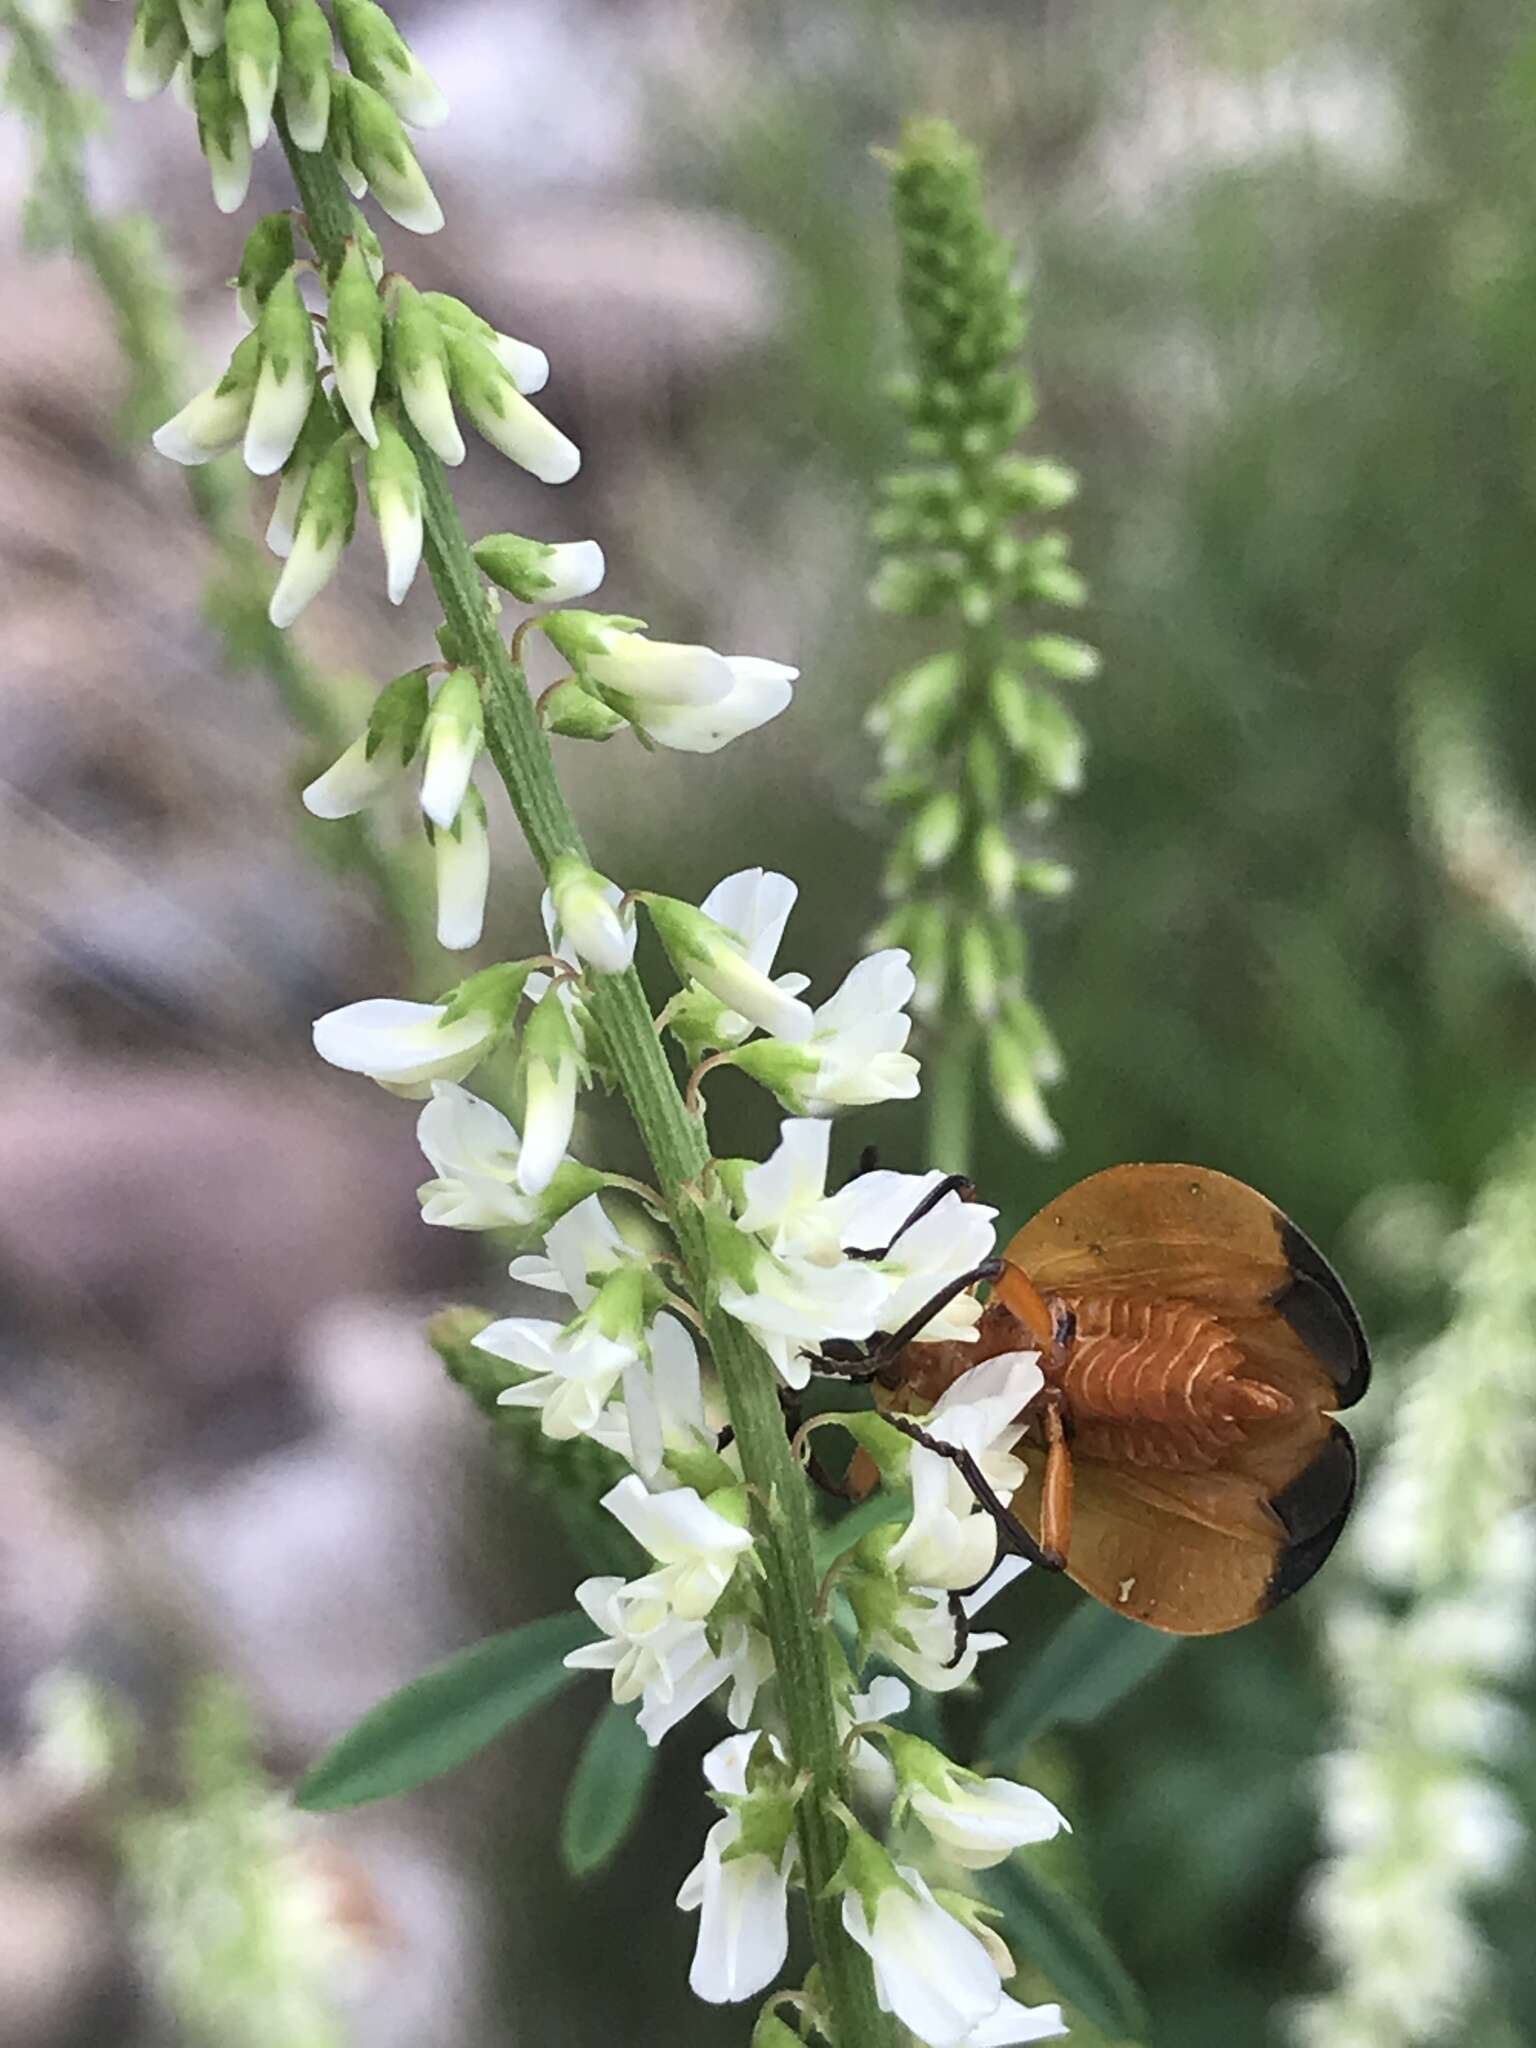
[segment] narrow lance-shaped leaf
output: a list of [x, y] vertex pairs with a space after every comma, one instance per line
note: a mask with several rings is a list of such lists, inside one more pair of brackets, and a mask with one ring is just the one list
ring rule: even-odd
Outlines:
[[1084, 1601], [1032, 1659], [986, 1721], [979, 1749], [987, 1759], [1008, 1760], [1057, 1725], [1084, 1726], [1098, 1719], [1164, 1663], [1184, 1639], [1139, 1625], [1098, 1604]]
[[357, 1805], [409, 1790], [463, 1763], [576, 1678], [563, 1664], [565, 1655], [592, 1635], [586, 1616], [572, 1612], [548, 1617], [484, 1640], [425, 1673], [377, 1705], [310, 1769], [296, 1789], [297, 1804], [312, 1811]]
[[597, 1717], [586, 1740], [568, 1791], [561, 1828], [561, 1852], [567, 1869], [573, 1876], [584, 1877], [598, 1870], [617, 1853], [639, 1816], [653, 1775], [658, 1753], [641, 1732], [633, 1707], [608, 1703]]
[[1001, 1931], [1018, 1956], [1037, 1966], [1063, 2001], [1075, 2006], [1085, 2018], [1115, 2039], [1144, 2039], [1148, 2022], [1144, 1998], [1107, 1938], [1078, 1901], [1040, 1879], [1018, 1856], [987, 1873], [984, 1882], [989, 1898], [1002, 1914]]

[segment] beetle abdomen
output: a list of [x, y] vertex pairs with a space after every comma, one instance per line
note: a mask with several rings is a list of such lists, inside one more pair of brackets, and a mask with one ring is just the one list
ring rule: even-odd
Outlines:
[[[1207, 1452], [1212, 1463], [1223, 1445], [1238, 1440], [1248, 1422], [1290, 1413], [1291, 1398], [1265, 1381], [1241, 1376], [1245, 1356], [1236, 1340], [1212, 1311], [1187, 1300], [1143, 1298], [1127, 1295], [1056, 1296], [1057, 1301], [1075, 1317], [1075, 1331], [1057, 1379], [1078, 1425], [1126, 1425], [1122, 1448], [1132, 1463], [1159, 1462], [1152, 1454], [1159, 1427], [1189, 1437], [1191, 1451]], [[1199, 1454], [1192, 1460], [1197, 1466], [1208, 1461]], [[1155, 1427], [1150, 1438], [1141, 1426]]]

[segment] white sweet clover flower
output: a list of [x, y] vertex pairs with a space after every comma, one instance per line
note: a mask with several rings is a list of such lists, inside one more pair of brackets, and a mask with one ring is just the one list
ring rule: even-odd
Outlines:
[[737, 1012], [751, 1024], [792, 1042], [807, 1037], [813, 1025], [810, 1007], [756, 964], [742, 940], [701, 909], [680, 900], [647, 892], [641, 897], [681, 980], [698, 983], [728, 1011]]
[[798, 670], [756, 656], [725, 656], [701, 645], [653, 641], [646, 636], [643, 620], [578, 610], [563, 610], [540, 620], [541, 629], [573, 668], [577, 681], [611, 711], [630, 722], [648, 741], [683, 751], [712, 752], [777, 715], [788, 704]]
[[431, 1097], [417, 1121], [417, 1139], [436, 1176], [417, 1189], [425, 1224], [469, 1230], [511, 1229], [547, 1231], [569, 1207], [595, 1194], [604, 1177], [597, 1171], [563, 1158], [544, 1190], [531, 1196], [517, 1178], [522, 1142], [519, 1132], [499, 1110], [454, 1082], [439, 1079], [430, 1083]]
[[610, 1671], [613, 1701], [622, 1704], [639, 1699], [638, 1724], [652, 1747], [712, 1695], [729, 1686], [727, 1716], [734, 1726], [746, 1727], [759, 1688], [772, 1671], [771, 1653], [762, 1634], [742, 1617], [729, 1617], [712, 1637], [713, 1624], [681, 1619], [657, 1601], [629, 1602], [621, 1577], [590, 1578], [576, 1588], [576, 1599], [605, 1638], [569, 1653], [564, 1661], [569, 1668]]
[[[707, 1406], [697, 1351], [689, 1331], [677, 1317], [663, 1312], [657, 1316], [649, 1332], [649, 1355], [626, 1370], [621, 1382], [621, 1396], [603, 1412], [590, 1435], [632, 1465], [654, 1492], [677, 1483], [668, 1460], [685, 1465], [703, 1449], [712, 1453], [725, 1419], [723, 1412], [712, 1416]], [[722, 1458], [735, 1477], [740, 1477], [736, 1464]]]
[[[703, 914], [730, 933], [740, 946], [748, 967], [790, 998], [800, 997], [809, 985], [809, 978], [799, 973], [772, 974], [775, 958], [798, 893], [798, 887], [788, 876], [753, 867], [726, 877], [709, 892], [700, 907]], [[691, 981], [667, 1006], [664, 1015], [668, 1026], [697, 1060], [705, 1048], [731, 1048], [743, 1042], [757, 1027], [749, 1017], [728, 1007], [696, 981]]]
[[474, 948], [482, 937], [490, 877], [491, 857], [487, 810], [478, 789], [468, 788], [451, 828], [427, 826], [433, 854], [437, 906], [436, 931], [438, 942], [446, 951], [462, 951]]
[[544, 1434], [561, 1440], [594, 1433], [622, 1377], [648, 1354], [648, 1326], [659, 1302], [660, 1287], [614, 1229], [595, 1194], [573, 1205], [546, 1233], [545, 1254], [513, 1260], [511, 1275], [527, 1284], [569, 1294], [579, 1313], [566, 1325], [544, 1318], [510, 1317], [491, 1323], [474, 1338], [475, 1347], [518, 1367], [529, 1376], [502, 1391], [502, 1405], [539, 1409]]
[[329, 821], [354, 815], [398, 781], [418, 754], [429, 710], [430, 695], [427, 668], [418, 667], [392, 680], [377, 697], [365, 731], [346, 749], [336, 762], [302, 791], [302, 802], [312, 815]]
[[[953, 1460], [914, 1443], [908, 1467], [913, 1499], [912, 1519], [887, 1553], [887, 1563], [924, 1588], [959, 1590], [981, 1584], [996, 1563], [998, 1536], [996, 1524], [981, 1506]], [[1024, 1431], [1023, 1410], [1044, 1384], [1036, 1353], [1001, 1354], [962, 1374], [922, 1420], [924, 1434], [969, 1454], [996, 1497], [1008, 1501], [1023, 1482], [1026, 1468], [1010, 1453]]]
[[1025, 1560], [1009, 1554], [999, 1561], [986, 1581], [973, 1593], [959, 1597], [965, 1625], [956, 1622], [950, 1591], [911, 1584], [881, 1561], [891, 1539], [879, 1530], [859, 1545], [861, 1568], [843, 1582], [860, 1623], [861, 1645], [901, 1671], [915, 1684], [934, 1693], [953, 1690], [970, 1679], [981, 1655], [1005, 1645], [1006, 1637], [994, 1631], [978, 1631], [968, 1625], [980, 1610], [1027, 1567]]
[[709, 2003], [738, 2002], [751, 1997], [771, 1983], [784, 1964], [788, 1947], [787, 1890], [796, 1858], [793, 1802], [787, 1793], [782, 1751], [772, 1738], [749, 1732], [728, 1737], [705, 1755], [702, 1765], [713, 1796], [728, 1810], [709, 1830], [700, 1862], [684, 1881], [676, 1899], [680, 1909], [701, 1913], [689, 1984], [697, 1996]]
[[742, 1558], [752, 1549], [752, 1538], [746, 1526], [747, 1498], [743, 1488], [722, 1489], [705, 1500], [692, 1486], [652, 1494], [638, 1475], [629, 1474], [604, 1496], [601, 1503], [656, 1560], [658, 1569], [627, 1585], [625, 1597], [633, 1610], [654, 1602], [685, 1620], [701, 1620], [710, 1613], [732, 1579]]
[[1068, 1825], [1054, 1804], [1038, 1791], [1007, 1779], [964, 1770], [933, 1745], [903, 1731], [887, 1729], [881, 1733], [897, 1777], [896, 1815], [909, 1812], [918, 1817], [951, 1861], [969, 1869], [986, 1869], [1002, 1862], [1018, 1848], [1050, 1840]]
[[600, 973], [619, 973], [631, 964], [636, 941], [636, 925], [633, 910], [625, 905], [621, 890], [575, 855], [562, 855], [551, 867], [549, 893], [556, 925], [578, 961]]
[[1055, 2038], [1065, 2032], [1059, 2005], [1026, 2008], [1004, 1995], [997, 1959], [978, 1933], [940, 1903], [916, 1869], [898, 1864], [861, 1829], [852, 1830], [837, 1881], [842, 1891], [842, 1920], [847, 1933], [871, 1958], [878, 2002], [928, 2048], [1008, 2048], [1008, 2044]]
[[462, 1081], [510, 1030], [527, 974], [521, 967], [506, 964], [472, 977], [435, 1004], [384, 998], [362, 1000], [320, 1017], [312, 1028], [315, 1050], [332, 1065], [367, 1076], [393, 1094], [425, 1100], [436, 1080]]
[[[781, 1143], [769, 1160], [742, 1173], [737, 1230], [715, 1233], [722, 1268], [720, 1305], [752, 1330], [789, 1385], [805, 1385], [816, 1349], [828, 1339], [862, 1341], [880, 1329], [894, 1329], [949, 1283], [974, 1269], [991, 1251], [995, 1211], [948, 1195], [896, 1242], [885, 1259], [852, 1259], [849, 1252], [879, 1250], [942, 1176], [872, 1175], [875, 1186], [865, 1195], [857, 1180], [830, 1199], [825, 1193], [831, 1131], [825, 1121], [790, 1119], [781, 1126]], [[959, 1298], [924, 1328], [925, 1337], [972, 1335], [979, 1309], [972, 1299]]]
[[524, 1123], [523, 1142], [517, 1167], [519, 1182], [527, 1193], [538, 1193], [548, 1186], [568, 1150], [574, 1126], [578, 1090], [586, 1076], [585, 1062], [566, 1010], [555, 991], [547, 990], [534, 1006], [523, 1033]]
[[836, 1702], [839, 1735], [843, 1743], [855, 1794], [863, 1806], [888, 1817], [897, 1789], [896, 1773], [888, 1755], [869, 1736], [854, 1732], [875, 1723], [889, 1723], [911, 1707], [911, 1689], [900, 1679], [886, 1673], [873, 1678], [867, 1690]]
[[758, 1041], [737, 1051], [730, 1061], [772, 1090], [782, 1103], [798, 1115], [829, 1115], [840, 1109], [915, 1097], [919, 1090], [919, 1062], [904, 1050], [912, 1025], [906, 1010], [916, 988], [908, 953], [890, 948], [866, 957], [853, 967], [836, 993], [814, 1011], [809, 1033], [799, 1042]]

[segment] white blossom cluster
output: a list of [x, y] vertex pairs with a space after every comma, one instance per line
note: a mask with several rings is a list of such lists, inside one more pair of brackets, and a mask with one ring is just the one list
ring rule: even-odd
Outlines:
[[[671, 1261], [625, 1237], [602, 1200], [606, 1176], [568, 1157], [582, 1085], [598, 1055], [582, 997], [591, 977], [626, 964], [635, 924], [613, 885], [573, 865], [544, 900], [555, 974], [492, 968], [437, 1005], [365, 1001], [319, 1020], [315, 1042], [326, 1058], [400, 1093], [427, 1097], [417, 1131], [434, 1176], [419, 1191], [427, 1222], [465, 1229], [508, 1228], [542, 1238], [541, 1250], [512, 1260], [510, 1277], [569, 1302], [565, 1315], [502, 1317], [473, 1340], [509, 1371], [504, 1404], [535, 1410], [549, 1438], [591, 1437], [632, 1466], [602, 1501], [652, 1561], [639, 1578], [591, 1577], [577, 1591], [596, 1638], [567, 1661], [606, 1673], [652, 1744], [710, 1700], [735, 1730], [706, 1759], [710, 1795], [725, 1809], [679, 1899], [702, 1914], [692, 1984], [708, 2000], [747, 1999], [771, 1984], [787, 1956], [789, 1892], [796, 1882], [795, 1789], [779, 1746], [782, 1724], [747, 1492], [713, 1375], [694, 1338], [694, 1307], [677, 1296]], [[1002, 1779], [977, 1777], [890, 1723], [909, 1702], [906, 1680], [939, 1692], [962, 1684], [1002, 1636], [968, 1622], [1023, 1564], [998, 1554], [998, 1529], [947, 1457], [869, 1417], [883, 1472], [911, 1490], [911, 1517], [871, 1531], [840, 1562], [838, 1585], [853, 1647], [839, 1663], [841, 1708], [856, 1784], [919, 1845], [925, 1864], [981, 1869], [1064, 1824], [1041, 1795]], [[989, 1256], [996, 1212], [949, 1191], [904, 1229], [943, 1176], [874, 1171], [828, 1192], [830, 1123], [823, 1117], [789, 1117], [768, 1160], [716, 1164], [727, 1199], [713, 1231], [719, 1305], [756, 1337], [790, 1391], [805, 1387], [824, 1344], [899, 1328]], [[754, 870], [726, 878], [697, 910], [665, 900], [658, 925], [687, 981], [669, 1010], [731, 1047], [797, 1057], [799, 1092], [825, 1109], [883, 1090], [906, 1094], [915, 1083], [900, 1009], [846, 1004], [849, 987], [910, 993], [902, 955], [865, 960], [825, 1005], [804, 1001], [805, 977], [771, 971], [795, 891], [785, 877]], [[873, 1956], [882, 2000], [925, 2043], [1004, 2043], [1060, 2033], [1058, 2007], [1020, 2008], [1002, 1990], [1013, 1966], [972, 1899], [931, 1885], [851, 1816], [843, 1908], [847, 1931]], [[923, 1421], [930, 1442], [966, 1450], [1002, 1499], [1021, 1484], [1021, 1413], [1042, 1382], [1034, 1354], [998, 1356], [964, 1374]], [[522, 1128], [461, 1084], [472, 1068], [518, 1027], [526, 1106]], [[971, 1338], [981, 1304], [963, 1290], [922, 1327], [924, 1339]], [[857, 1673], [871, 1658], [899, 1670], [861, 1691]]]
[[1309, 1910], [1336, 1986], [1298, 2014], [1298, 2037], [1325, 2048], [1407, 2048], [1448, 2038], [1459, 2028], [1484, 1977], [1484, 1946], [1474, 1918], [1475, 1897], [1513, 1873], [1526, 1835], [1501, 1774], [1529, 1734], [1507, 1691], [1529, 1662], [1536, 1616], [1536, 1525], [1530, 1510], [1529, 1474], [1536, 1451], [1536, 1297], [1529, 1252], [1536, 1226], [1536, 1143], [1527, 1138], [1448, 1250], [1458, 1303], [1448, 1327], [1419, 1359], [1356, 1520], [1348, 1553], [1356, 1581], [1329, 1620], [1328, 1646], [1346, 1716], [1345, 1740], [1323, 1765], [1323, 1820], [1327, 1855], [1312, 1885]]
[[[610, 882], [573, 847], [548, 868], [544, 955], [482, 968], [431, 1004], [380, 997], [320, 1017], [313, 1038], [324, 1059], [423, 1104], [417, 1134], [433, 1173], [419, 1191], [427, 1224], [519, 1236], [510, 1277], [567, 1305], [491, 1321], [473, 1341], [505, 1376], [502, 1403], [532, 1411], [549, 1439], [592, 1438], [630, 1468], [602, 1501], [649, 1561], [638, 1577], [590, 1577], [576, 1590], [595, 1637], [567, 1661], [602, 1672], [652, 1744], [709, 1702], [735, 1730], [708, 1755], [707, 1790], [722, 1812], [678, 1901], [701, 1916], [691, 1982], [706, 2000], [743, 2000], [769, 1987], [785, 1963], [801, 1798], [766, 1615], [761, 1523], [711, 1364], [695, 1338], [718, 1315], [751, 1334], [791, 1405], [815, 1371], [887, 1332], [967, 1342], [981, 1315], [973, 1284], [993, 1249], [995, 1216], [931, 1174], [871, 1172], [829, 1191], [829, 1124], [836, 1110], [915, 1096], [909, 954], [891, 947], [860, 961], [824, 1001], [776, 961], [797, 892], [788, 877], [751, 868], [727, 877], [699, 904]], [[967, 1771], [892, 1723], [909, 1704], [908, 1681], [940, 1692], [962, 1684], [1001, 1637], [969, 1622], [1022, 1562], [999, 1556], [998, 1527], [945, 1452], [962, 1453], [1003, 1500], [1021, 1483], [1022, 1412], [1042, 1383], [1036, 1356], [1020, 1352], [966, 1372], [927, 1418], [920, 1443], [870, 1412], [848, 1423], [911, 1514], [868, 1532], [829, 1573], [827, 1650], [855, 1798], [836, 1886], [847, 1936], [870, 1953], [880, 2004], [932, 2048], [998, 2048], [1062, 2033], [1059, 2007], [1023, 2008], [1003, 1991], [1014, 1965], [978, 1903], [945, 1879], [993, 1864], [1065, 1825], [1037, 1792]], [[395, 603], [412, 585], [424, 547], [424, 466], [464, 458], [459, 411], [501, 452], [546, 483], [574, 475], [579, 453], [529, 402], [550, 373], [543, 352], [391, 271], [360, 213], [340, 262], [299, 252], [290, 214], [253, 230], [235, 287], [250, 328], [221, 379], [159, 429], [157, 446], [186, 464], [241, 446], [251, 471], [281, 477], [268, 540], [284, 561], [270, 616], [285, 627], [332, 577], [354, 529], [361, 463]], [[428, 232], [441, 218], [397, 125], [436, 113], [435, 91], [373, 0], [340, 0], [335, 13], [351, 72], [335, 71], [326, 16], [303, 0], [139, 0], [129, 78], [143, 91], [188, 68], [221, 203], [234, 203], [275, 101], [298, 149], [328, 145], [399, 222]], [[488, 618], [500, 618], [502, 591], [530, 610], [511, 642], [513, 662], [536, 630], [569, 667], [537, 704], [546, 731], [600, 742], [629, 726], [643, 744], [709, 754], [784, 710], [798, 672], [776, 661], [650, 638], [641, 619], [572, 608], [605, 574], [601, 548], [493, 533], [474, 548]], [[731, 1065], [771, 1091], [788, 1114], [767, 1161], [714, 1160], [695, 1190], [709, 1245], [708, 1299], [689, 1299], [659, 1196], [570, 1156], [584, 1090], [615, 1075], [594, 1015], [601, 980], [630, 970], [642, 911], [671, 959], [679, 985], [654, 1020], [691, 1064], [686, 1110], [702, 1121], [707, 1073]], [[483, 674], [440, 634], [443, 651], [386, 686], [363, 733], [303, 794], [313, 815], [345, 818], [413, 774], [437, 863], [439, 940], [457, 950], [480, 941], [491, 861], [484, 806], [472, 778], [487, 742]], [[618, 1187], [653, 1202], [657, 1227], [643, 1243], [604, 1201]], [[466, 1087], [495, 1059], [517, 1119]]]

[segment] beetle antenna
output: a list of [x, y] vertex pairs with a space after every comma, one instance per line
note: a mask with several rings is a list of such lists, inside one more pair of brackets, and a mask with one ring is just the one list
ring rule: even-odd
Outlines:
[[974, 1183], [964, 1174], [951, 1174], [943, 1178], [922, 1198], [883, 1247], [871, 1249], [847, 1249], [844, 1256], [863, 1261], [875, 1261], [885, 1258], [904, 1235], [952, 1193], [958, 1194], [962, 1200], [969, 1201], [975, 1192]]

